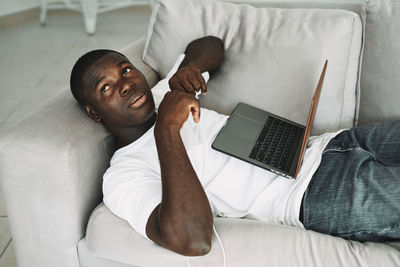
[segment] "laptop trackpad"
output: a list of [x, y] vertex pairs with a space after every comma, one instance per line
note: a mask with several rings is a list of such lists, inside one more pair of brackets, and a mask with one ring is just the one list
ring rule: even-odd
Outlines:
[[237, 114], [232, 115], [227, 124], [221, 132], [218, 138], [214, 141], [214, 146], [222, 148], [231, 154], [236, 155], [248, 156], [250, 153], [263, 127], [265, 122], [256, 121], [250, 118], [242, 116], [236, 113]]

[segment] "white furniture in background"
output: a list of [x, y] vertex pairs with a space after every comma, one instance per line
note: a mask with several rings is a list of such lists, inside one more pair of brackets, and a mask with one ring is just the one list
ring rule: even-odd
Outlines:
[[47, 10], [54, 9], [61, 9], [59, 8], [75, 10], [82, 12], [84, 19], [86, 32], [89, 34], [94, 34], [96, 29], [97, 14], [107, 11], [133, 5], [144, 5], [149, 4], [153, 7], [157, 0], [120, 0], [114, 1], [84, 0], [61, 0], [57, 1], [45, 0], [41, 0], [40, 22], [43, 26], [46, 22], [47, 14]]

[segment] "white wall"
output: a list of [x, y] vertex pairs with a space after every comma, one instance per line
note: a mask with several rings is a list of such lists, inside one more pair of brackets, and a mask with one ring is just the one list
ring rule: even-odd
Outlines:
[[31, 9], [40, 6], [40, 0], [0, 0], [1, 4], [0, 5], [0, 16], [2, 16], [25, 10]]

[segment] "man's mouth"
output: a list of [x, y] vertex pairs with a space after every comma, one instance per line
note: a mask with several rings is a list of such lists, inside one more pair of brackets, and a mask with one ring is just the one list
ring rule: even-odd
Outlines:
[[140, 107], [146, 100], [146, 95], [142, 92], [138, 94], [134, 94], [134, 95], [130, 97], [129, 102], [129, 108], [131, 108], [135, 109]]

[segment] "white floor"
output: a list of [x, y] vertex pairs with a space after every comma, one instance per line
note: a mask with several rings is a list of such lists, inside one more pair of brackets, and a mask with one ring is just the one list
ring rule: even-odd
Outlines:
[[[96, 34], [92, 36], [85, 35], [83, 19], [80, 13], [64, 10], [53, 10], [48, 13], [47, 23], [45, 27], [41, 27], [39, 23], [39, 10], [34, 10], [0, 18], [0, 79], [1, 83], [0, 92], [0, 130], [8, 127], [30, 112], [59, 90], [68, 86], [70, 70], [79, 56], [88, 51], [99, 48], [120, 49], [139, 38], [145, 36], [151, 12], [150, 6], [140, 6], [111, 11], [99, 15]], [[3, 195], [0, 187], [0, 267], [16, 267], [16, 260]]]

